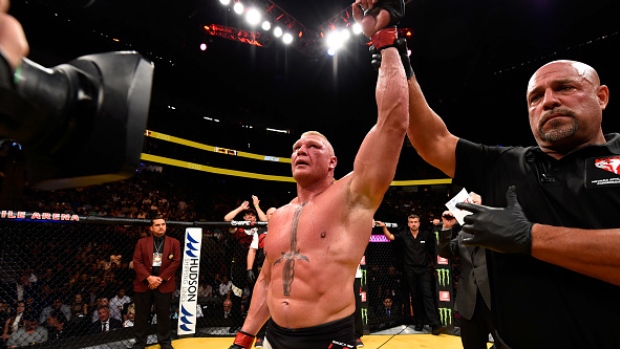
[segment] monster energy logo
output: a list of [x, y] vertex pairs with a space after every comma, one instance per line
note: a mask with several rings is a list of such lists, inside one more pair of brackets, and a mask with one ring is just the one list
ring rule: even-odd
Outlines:
[[439, 231], [435, 231], [435, 240], [437, 246], [439, 243]]
[[438, 281], [440, 285], [440, 286], [445, 287], [449, 285], [450, 283], [450, 270], [448, 269], [437, 269], [438, 277]]
[[367, 275], [367, 270], [365, 269], [363, 269], [361, 270], [362, 274], [362, 279], [361, 277], [360, 283], [362, 287], [366, 285], [367, 281], [366, 277]]
[[360, 310], [361, 312], [362, 322], [364, 325], [368, 324], [368, 309], [366, 308], [361, 308]]
[[452, 324], [452, 309], [450, 308], [439, 308], [440, 319], [442, 324], [445, 326], [448, 326]]

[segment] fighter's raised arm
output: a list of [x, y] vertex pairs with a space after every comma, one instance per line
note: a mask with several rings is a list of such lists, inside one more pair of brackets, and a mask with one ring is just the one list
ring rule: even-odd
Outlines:
[[357, 22], [361, 24], [364, 35], [370, 38], [375, 49], [382, 56], [381, 65], [378, 70], [378, 78], [375, 92], [377, 104], [377, 122], [368, 133], [363, 142], [355, 159], [350, 187], [351, 191], [364, 197], [362, 204], [373, 209], [377, 208], [394, 177], [407, 126], [407, 79], [396, 44], [401, 45], [401, 50], [407, 50], [404, 40], [397, 42], [398, 34], [395, 24], [404, 16], [404, 2], [399, 0], [382, 2], [371, 9], [362, 12], [363, 6], [362, 1], [358, 0], [352, 7], [353, 16]]

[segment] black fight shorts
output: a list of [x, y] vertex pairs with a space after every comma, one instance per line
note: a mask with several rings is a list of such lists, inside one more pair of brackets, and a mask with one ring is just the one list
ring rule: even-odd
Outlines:
[[352, 315], [345, 318], [313, 327], [294, 329], [283, 328], [277, 325], [273, 320], [269, 323], [266, 335], [267, 340], [273, 349], [331, 349], [354, 348], [356, 342], [355, 333], [354, 316]]

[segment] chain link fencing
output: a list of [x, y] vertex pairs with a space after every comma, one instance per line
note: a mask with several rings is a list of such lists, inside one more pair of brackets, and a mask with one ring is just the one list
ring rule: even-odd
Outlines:
[[[48, 348], [130, 348], [134, 342], [131, 326], [134, 271], [131, 262], [137, 239], [147, 236], [150, 221], [146, 219], [112, 218], [16, 211], [0, 211], [0, 322], [3, 331], [0, 347], [21, 346]], [[243, 289], [240, 297], [231, 296], [235, 310], [227, 317], [223, 315], [223, 297], [218, 291], [223, 276], [231, 276], [236, 263], [245, 263], [234, 235], [229, 232], [231, 222], [193, 222], [169, 221], [167, 234], [184, 243], [185, 227], [203, 227], [197, 309], [196, 336], [233, 336], [242, 324], [249, 305], [250, 287], [244, 280], [231, 280]], [[366, 334], [401, 325], [410, 309], [405, 308], [407, 291], [394, 247], [384, 239], [380, 229], [375, 228], [365, 254], [362, 310]], [[102, 333], [96, 326], [98, 320], [97, 307], [108, 304], [113, 318], [121, 320], [123, 327]], [[173, 300], [172, 319], [173, 338], [177, 329], [179, 314], [179, 291]], [[381, 309], [386, 298], [391, 298], [396, 313], [387, 317]], [[156, 317], [152, 317], [150, 344], [156, 343], [155, 330]]]

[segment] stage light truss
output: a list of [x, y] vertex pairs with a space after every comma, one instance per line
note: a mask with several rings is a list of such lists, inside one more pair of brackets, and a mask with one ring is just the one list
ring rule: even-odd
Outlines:
[[[274, 27], [279, 26], [284, 30], [286, 30], [294, 36], [293, 46], [303, 54], [310, 57], [318, 57], [324, 53], [323, 40], [326, 36], [328, 32], [341, 28], [347, 28], [355, 23], [350, 6], [346, 7], [338, 14], [321, 24], [314, 30], [307, 27], [271, 0], [255, 0], [251, 2], [255, 7], [262, 11], [266, 17], [270, 18]], [[252, 45], [264, 47], [270, 46], [274, 39], [273, 35], [270, 31], [252, 30], [247, 30], [234, 27], [228, 27], [216, 24], [205, 25], [204, 28], [208, 34]], [[412, 31], [408, 28], [399, 28], [399, 35], [403, 37], [411, 37]], [[413, 0], [405, 0], [406, 5]], [[371, 45], [370, 40], [366, 44]]]
[[231, 40], [261, 47], [267, 47], [272, 44], [272, 39], [269, 35], [265, 35], [260, 32], [244, 30], [242, 29], [215, 24], [202, 26], [203, 28], [209, 35], [216, 36]]

